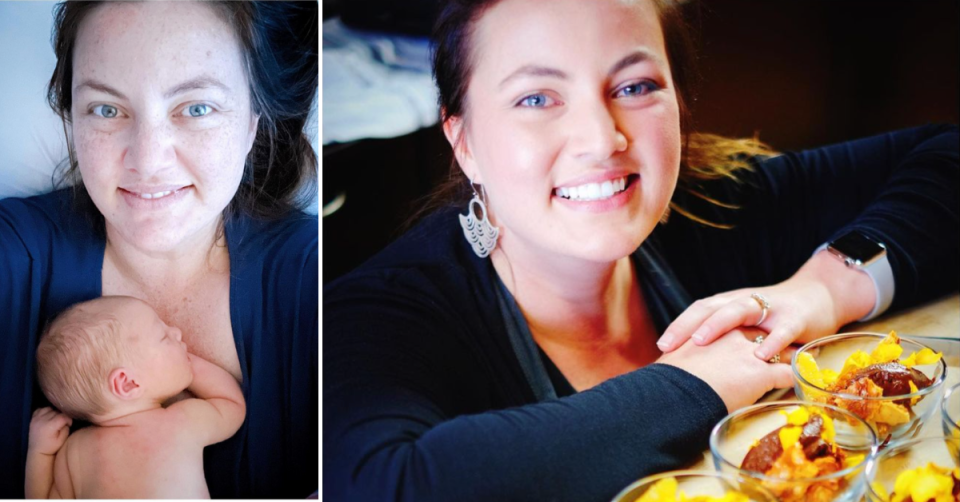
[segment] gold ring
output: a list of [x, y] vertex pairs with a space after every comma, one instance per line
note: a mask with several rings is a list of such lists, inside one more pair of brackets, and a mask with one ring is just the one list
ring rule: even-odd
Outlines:
[[[780, 353], [776, 354], [770, 359], [766, 362], [773, 363], [780, 363], [781, 358], [780, 357]], [[762, 344], [765, 339], [763, 335], [759, 335], [754, 338], [753, 342], [758, 345]]]
[[756, 301], [762, 309], [761, 316], [754, 326], [757, 326], [763, 323], [767, 316], [769, 310], [771, 306], [768, 300], [764, 296], [759, 293], [754, 293], [749, 296]]

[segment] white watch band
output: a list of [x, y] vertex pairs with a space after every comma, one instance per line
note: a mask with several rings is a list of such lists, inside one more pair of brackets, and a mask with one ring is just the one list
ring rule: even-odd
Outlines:
[[[867, 274], [875, 286], [876, 293], [876, 297], [873, 309], [865, 316], [857, 321], [862, 322], [870, 320], [882, 314], [888, 309], [892, 302], [895, 290], [895, 285], [892, 270], [888, 260], [886, 251], [881, 256], [867, 264], [857, 269]], [[824, 243], [813, 253], [814, 255], [828, 248], [829, 243]]]

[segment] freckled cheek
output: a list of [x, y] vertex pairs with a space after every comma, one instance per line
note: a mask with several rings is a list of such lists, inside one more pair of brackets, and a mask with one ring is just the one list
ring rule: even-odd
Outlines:
[[80, 171], [85, 184], [89, 189], [113, 183], [120, 177], [122, 170], [122, 154], [124, 150], [119, 134], [115, 132], [107, 132], [81, 127], [75, 127], [73, 131], [74, 146]]
[[242, 133], [234, 127], [221, 127], [185, 133], [181, 141], [180, 153], [184, 164], [188, 166], [199, 185], [209, 194], [218, 198], [231, 199], [242, 178], [245, 156]]

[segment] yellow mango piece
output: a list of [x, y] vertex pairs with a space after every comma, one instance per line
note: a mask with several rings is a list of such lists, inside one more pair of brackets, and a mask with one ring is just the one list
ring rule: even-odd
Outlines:
[[829, 369], [824, 369], [820, 372], [823, 382], [824, 386], [828, 386], [833, 384], [837, 381], [839, 377], [839, 373], [833, 370]]
[[900, 345], [900, 339], [895, 330], [893, 330], [882, 340], [881, 340], [880, 344], [893, 344]]
[[911, 367], [917, 365], [924, 365], [933, 364], [939, 361], [943, 355], [940, 352], [934, 353], [930, 348], [925, 348], [912, 354], [900, 362], [907, 367]]
[[786, 415], [787, 423], [789, 425], [801, 426], [805, 424], [809, 421], [810, 417], [810, 412], [804, 407], [800, 407], [795, 410], [789, 413], [780, 411]]
[[785, 450], [788, 446], [798, 443], [803, 428], [795, 426], [785, 426], [779, 430], [778, 435], [782, 446]]
[[[910, 394], [915, 393], [919, 390], [912, 380], [908, 380], [909, 387], [910, 389]], [[921, 398], [922, 397], [919, 396], [911, 398], [911, 406], [913, 406], [917, 404]]]
[[677, 502], [677, 493], [678, 483], [674, 477], [668, 477], [658, 481], [646, 491], [643, 495], [638, 498], [635, 502]]
[[898, 344], [893, 344], [881, 342], [873, 351], [870, 356], [873, 364], [883, 363], [897, 360], [903, 352], [903, 348]]
[[865, 458], [865, 454], [853, 454], [846, 457], [843, 462], [843, 467], [844, 469], [852, 467], [861, 464]]
[[832, 418], [820, 410], [811, 408], [812, 412], [821, 416], [823, 423], [821, 434], [821, 438], [829, 443], [833, 443], [835, 439], [835, 426]]
[[881, 499], [885, 500], [889, 500], [890, 496], [884, 487], [880, 482], [874, 482], [870, 485], [875, 493], [880, 496]]
[[749, 502], [749, 499], [747, 495], [740, 492], [732, 491], [728, 492], [723, 496], [719, 498], [714, 498], [715, 502]]
[[906, 494], [910, 492], [910, 488], [914, 483], [917, 477], [916, 469], [912, 469], [901, 472], [897, 477], [894, 484], [894, 491], [898, 494]]
[[892, 402], [884, 401], [881, 402], [876, 414], [872, 418], [877, 422], [881, 422], [891, 426], [906, 423], [910, 420], [909, 414], [905, 407]]
[[[895, 492], [909, 494], [914, 501], [926, 501], [937, 498], [941, 495], [952, 494], [953, 482], [947, 470], [939, 467], [932, 463], [928, 463], [928, 465], [904, 472], [899, 475], [895, 483]], [[901, 478], [905, 479], [901, 483]]]
[[748, 497], [743, 493], [736, 491], [728, 491], [723, 496], [719, 497], [704, 495], [687, 496], [685, 492], [681, 491], [678, 492], [678, 483], [675, 478], [670, 477], [659, 480], [652, 486], [641, 496], [634, 501], [637, 502], [750, 502]]
[[847, 358], [840, 373], [842, 375], [850, 374], [871, 365], [872, 360], [869, 354], [859, 350], [856, 351]]
[[813, 356], [806, 352], [803, 352], [797, 356], [797, 367], [800, 374], [805, 380], [818, 387], [823, 388], [824, 386], [824, 382], [817, 364]]

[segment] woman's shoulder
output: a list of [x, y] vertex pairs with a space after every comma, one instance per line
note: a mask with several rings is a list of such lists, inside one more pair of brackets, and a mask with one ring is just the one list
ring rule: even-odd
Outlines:
[[7, 198], [0, 201], [0, 240], [6, 241], [8, 245], [16, 241], [26, 248], [32, 248], [59, 241], [76, 241], [93, 238], [95, 232], [83, 228], [89, 223], [74, 210], [72, 190], [67, 188], [40, 195], [24, 198]]
[[263, 220], [244, 215], [233, 217], [226, 223], [226, 236], [231, 253], [239, 253], [247, 258], [251, 256], [266, 259], [281, 257], [318, 255], [318, 216], [304, 213], [300, 211], [294, 211], [280, 219]]
[[476, 279], [482, 280], [488, 272], [484, 264], [488, 262], [473, 254], [465, 240], [460, 227], [457, 208], [445, 207], [427, 216], [385, 248], [354, 270], [328, 284], [324, 290], [325, 296], [358, 289], [368, 290], [375, 288], [405, 295], [403, 289], [424, 287], [428, 283], [443, 290], [456, 290], [464, 286], [465, 281]]

